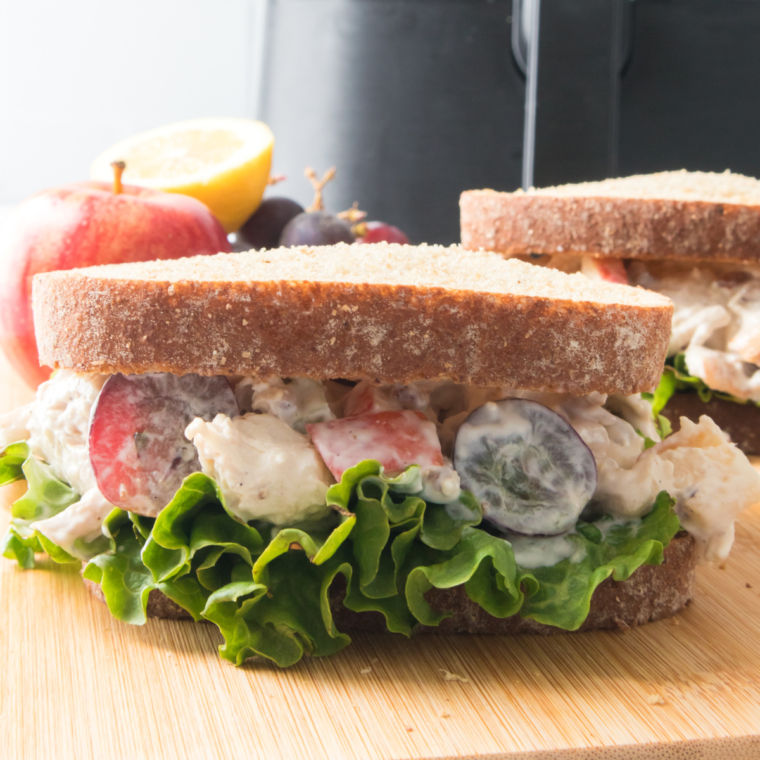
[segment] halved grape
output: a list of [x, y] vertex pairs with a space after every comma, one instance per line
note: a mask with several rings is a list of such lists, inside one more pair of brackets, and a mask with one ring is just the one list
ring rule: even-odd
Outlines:
[[496, 402], [488, 402], [470, 414], [458, 431], [454, 448], [454, 465], [461, 478], [462, 487], [473, 492], [483, 506], [485, 518], [500, 528], [531, 535], [556, 535], [571, 529], [596, 490], [597, 470], [593, 454], [570, 424], [560, 415], [535, 401], [511, 398]]
[[239, 414], [239, 408], [230, 384], [225, 377], [205, 377], [194, 374], [179, 376], [167, 373], [153, 373], [140, 375], [113, 375], [104, 384], [92, 412], [89, 434], [89, 455], [99, 490], [108, 501], [126, 510], [149, 516], [156, 516], [171, 499], [185, 477], [200, 470], [200, 463], [194, 445], [184, 437], [185, 428], [197, 416], [209, 422], [218, 412], [231, 417]]

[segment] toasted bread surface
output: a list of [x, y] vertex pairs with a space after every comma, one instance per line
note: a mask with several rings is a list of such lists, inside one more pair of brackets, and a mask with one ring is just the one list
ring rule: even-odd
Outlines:
[[497, 251], [504, 254], [564, 254], [647, 259], [675, 259], [716, 262], [760, 263], [760, 181], [728, 172], [721, 174], [679, 171], [654, 174], [509, 193], [481, 190], [464, 192], [461, 198], [461, 236], [464, 247]]
[[[600, 629], [625, 629], [673, 615], [685, 606], [694, 596], [696, 553], [694, 538], [682, 532], [665, 548], [663, 565], [642, 565], [627, 581], [617, 582], [608, 577], [593, 593], [588, 617], [579, 630], [584, 631]], [[468, 597], [463, 586], [448, 590], [434, 589], [427, 593], [427, 600], [437, 612], [447, 611], [453, 613], [437, 627], [418, 626], [417, 633], [455, 634], [459, 633], [508, 635], [526, 633], [548, 635], [566, 631], [517, 616], [500, 619], [490, 615]], [[338, 630], [345, 632], [387, 632], [384, 617], [379, 612], [354, 613], [341, 605], [345, 590], [339, 583], [340, 575], [330, 592], [331, 607]], [[190, 614], [155, 589], [149, 593], [147, 616], [168, 619], [190, 619]], [[85, 583], [95, 597], [104, 602], [101, 586], [85, 579]]]
[[503, 260], [499, 255], [453, 248], [380, 244], [258, 251], [143, 264], [114, 265], [36, 275], [34, 282], [34, 317], [41, 362], [51, 367], [108, 373], [163, 372], [294, 377], [367, 379], [379, 382], [409, 382], [421, 379], [452, 379], [456, 382], [583, 394], [591, 391], [629, 393], [650, 389], [657, 385], [667, 346], [672, 310], [669, 300], [657, 294]]

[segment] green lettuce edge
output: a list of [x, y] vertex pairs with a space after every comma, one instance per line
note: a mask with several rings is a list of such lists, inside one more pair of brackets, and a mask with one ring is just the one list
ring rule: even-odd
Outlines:
[[[157, 519], [143, 518], [115, 508], [103, 523], [108, 549], [87, 561], [82, 576], [100, 585], [110, 613], [119, 620], [132, 624], [145, 624], [150, 593], [159, 590], [197, 619], [215, 623], [224, 637], [219, 655], [238, 666], [251, 656], [261, 656], [287, 668], [305, 655], [327, 656], [349, 645], [351, 638], [336, 629], [330, 602], [340, 593], [344, 607], [355, 612], [381, 612], [390, 631], [410, 636], [417, 625], [437, 625], [451, 612], [433, 610], [426, 596], [429, 591], [463, 586], [468, 597], [499, 619], [516, 614], [567, 630], [576, 630], [587, 616], [592, 592], [607, 577], [625, 581], [642, 564], [660, 564], [664, 549], [680, 528], [671, 497], [662, 492], [645, 518], [619, 523], [603, 517], [595, 523], [580, 523], [567, 539], [578, 545], [580, 561], [564, 560], [550, 567], [527, 570], [518, 565], [510, 542], [479, 527], [483, 511], [467, 491], [450, 505], [429, 504], [414, 492], [419, 468], [412, 466], [399, 476], [387, 477], [378, 461], [367, 460], [348, 470], [326, 495], [333, 514], [322, 526], [278, 528], [242, 522], [229, 511], [217, 483], [199, 472], [188, 477]], [[29, 479], [28, 493], [13, 505], [13, 520], [3, 544], [3, 554], [26, 568], [34, 566], [34, 553], [46, 552], [57, 562], [78, 561], [33, 530], [33, 520], [59, 513], [80, 498], [46, 466], [30, 455], [26, 444], [13, 444], [0, 455], [0, 480]]]
[[679, 353], [669, 358], [662, 375], [660, 382], [654, 393], [642, 393], [642, 397], [650, 401], [655, 419], [666, 419], [660, 415], [662, 411], [676, 392], [696, 392], [705, 404], [715, 398], [741, 405], [760, 406], [760, 402], [739, 398], [727, 393], [714, 390], [708, 387], [703, 380], [690, 374], [688, 370], [684, 353]]

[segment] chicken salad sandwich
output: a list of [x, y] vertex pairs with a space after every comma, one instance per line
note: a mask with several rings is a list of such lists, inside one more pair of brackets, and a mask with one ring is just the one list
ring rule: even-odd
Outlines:
[[27, 491], [14, 502], [2, 554], [30, 568], [41, 551], [59, 562], [82, 562], [84, 580], [118, 620], [141, 625], [149, 615], [211, 621], [224, 635], [221, 655], [238, 664], [257, 654], [286, 667], [306, 654], [331, 655], [350, 643], [350, 631], [540, 633], [636, 625], [676, 613], [692, 597], [696, 558], [725, 559], [731, 547], [736, 514], [760, 500], [760, 474], [707, 416], [660, 441], [655, 415], [641, 395], [657, 385], [668, 345], [672, 306], [662, 295], [456, 248], [380, 244], [262, 251], [142, 264], [114, 265], [38, 275], [34, 283], [34, 315], [41, 360], [56, 370], [32, 403], [0, 418], [0, 484], [26, 480]]
[[747, 454], [760, 454], [760, 220], [760, 180], [736, 174], [676, 171], [508, 193], [472, 190], [461, 195], [462, 242], [467, 248], [492, 250], [569, 272], [580, 271], [592, 278], [639, 286], [667, 295], [674, 303], [673, 326], [668, 351], [668, 368], [654, 403], [676, 428], [681, 414], [698, 421], [700, 414], [709, 414]]

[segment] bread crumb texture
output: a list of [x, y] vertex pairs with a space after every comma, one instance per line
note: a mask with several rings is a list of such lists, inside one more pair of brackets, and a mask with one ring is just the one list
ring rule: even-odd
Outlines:
[[491, 190], [466, 191], [460, 199], [462, 244], [470, 248], [491, 250], [509, 254], [566, 254], [638, 258], [676, 259], [757, 263], [760, 259], [760, 180], [731, 172], [715, 173], [680, 170], [606, 180], [504, 193]]
[[92, 280], [148, 282], [165, 282], [168, 295], [174, 295], [176, 283], [190, 281], [212, 285], [207, 291], [212, 298], [215, 283], [278, 283], [284, 287], [297, 287], [299, 283], [330, 283], [342, 285], [402, 285], [415, 287], [423, 291], [440, 288], [452, 291], [469, 291], [513, 296], [518, 295], [610, 304], [663, 305], [667, 299], [645, 291], [593, 282], [582, 276], [569, 276], [551, 270], [539, 271], [521, 261], [505, 261], [487, 251], [471, 252], [458, 247], [424, 246], [419, 247], [385, 244], [355, 246], [342, 244], [336, 246], [309, 248], [303, 247], [186, 258], [177, 260], [99, 266], [57, 273], [64, 278], [79, 274]]
[[576, 392], [634, 392], [656, 386], [667, 347], [672, 307], [668, 299], [649, 291], [590, 281], [584, 277], [531, 266], [484, 251], [474, 252], [457, 247], [377, 245], [255, 251], [159, 262], [112, 265], [38, 275], [34, 281], [34, 315], [41, 360], [50, 366], [79, 370], [229, 374], [364, 378], [381, 382], [409, 382], [416, 379], [450, 378], [459, 382]]
[[683, 170], [670, 171], [603, 180], [543, 188], [531, 188], [526, 194], [565, 197], [608, 197], [727, 203], [760, 206], [760, 180], [726, 170], [722, 173], [704, 172], [691, 172]]

